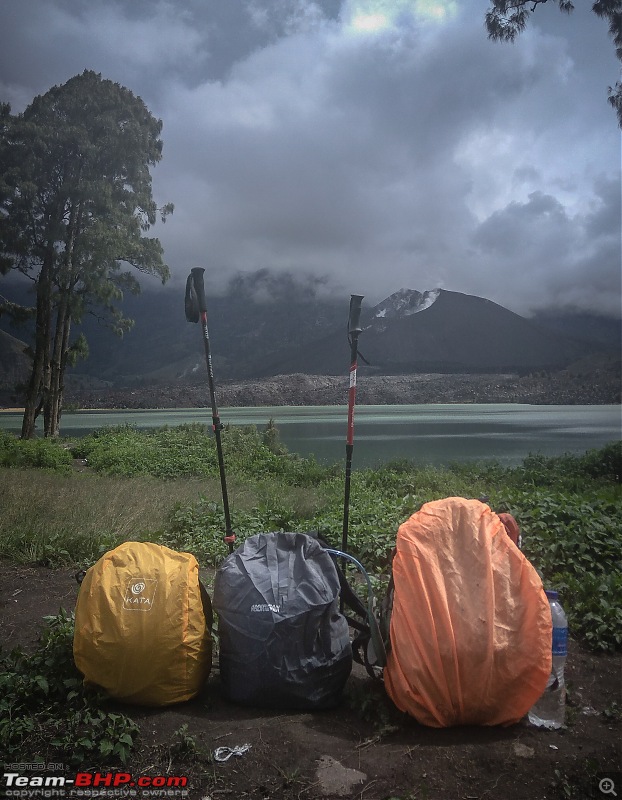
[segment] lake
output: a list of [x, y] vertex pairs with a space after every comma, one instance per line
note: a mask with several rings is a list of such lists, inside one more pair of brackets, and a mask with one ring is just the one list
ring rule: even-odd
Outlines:
[[[372, 467], [391, 460], [406, 458], [416, 462], [438, 465], [456, 461], [496, 460], [507, 466], [518, 465], [528, 454], [559, 455], [565, 453], [579, 454], [621, 438], [621, 409], [620, 405], [552, 406], [509, 404], [431, 404], [396, 406], [357, 406], [355, 413], [355, 429], [353, 467]], [[271, 418], [279, 429], [282, 441], [291, 451], [306, 456], [313, 454], [325, 464], [345, 460], [347, 406], [279, 407], [220, 408], [221, 422], [233, 425], [256, 425], [262, 430]], [[205, 409], [162, 409], [158, 410], [84, 411], [63, 414], [61, 430], [64, 437], [83, 436], [98, 427], [128, 423], [140, 429], [195, 422], [211, 424], [211, 413]], [[0, 428], [18, 433], [21, 428], [21, 414], [17, 412], [1, 412]]]

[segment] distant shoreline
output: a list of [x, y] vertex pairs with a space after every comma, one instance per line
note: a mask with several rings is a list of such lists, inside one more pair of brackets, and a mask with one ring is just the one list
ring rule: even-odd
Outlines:
[[[510, 373], [462, 374], [428, 373], [405, 375], [370, 375], [360, 370], [356, 399], [357, 405], [481, 404], [578, 405], [619, 405], [622, 401], [620, 367], [609, 369], [594, 368], [584, 372], [565, 370], [554, 373], [537, 373], [524, 376]], [[216, 383], [217, 404], [222, 408], [284, 406], [331, 406], [348, 405], [348, 376], [312, 375], [297, 373], [241, 382]], [[66, 388], [66, 409], [102, 411], [204, 408], [209, 406], [208, 381], [196, 383], [124, 387]], [[0, 395], [0, 411], [23, 413], [23, 408], [16, 403], [17, 398], [5, 390]]]
[[[445, 401], [407, 404], [403, 403], [357, 403], [357, 407], [363, 408], [372, 407], [411, 405], [433, 406], [460, 405], [517, 405], [566, 407], [576, 405], [600, 407], [601, 406], [618, 406], [622, 409], [622, 402], [615, 403], [531, 403], [524, 401], [500, 401], [483, 402], [457, 401], [449, 402]], [[139, 406], [131, 406], [74, 408], [66, 410], [62, 414], [86, 413], [90, 412], [95, 413], [138, 412], [193, 411], [204, 409], [209, 413], [210, 409], [209, 403], [198, 406]], [[267, 408], [306, 408], [331, 407], [347, 409], [347, 402], [320, 405], [314, 404], [296, 404], [292, 405], [280, 404], [273, 404], [249, 405], [248, 406], [219, 404], [219, 410], [224, 413], [229, 409], [248, 408], [249, 410]], [[22, 415], [26, 409], [18, 408], [0, 407], [0, 415], [13, 413]]]

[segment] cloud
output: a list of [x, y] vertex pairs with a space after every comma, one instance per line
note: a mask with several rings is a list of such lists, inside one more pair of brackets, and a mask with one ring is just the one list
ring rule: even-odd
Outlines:
[[[156, 96], [163, 76], [175, 80], [182, 80], [191, 62], [194, 72], [205, 61], [209, 52], [209, 38], [193, 27], [192, 18], [180, 5], [162, 1], [154, 3], [147, 16], [137, 17], [119, 3], [94, 3], [84, 6], [80, 3], [42, 3], [37, 0], [25, 0], [18, 13], [13, 0], [9, 0], [11, 10], [0, 57], [0, 73], [4, 86], [8, 89], [7, 98], [18, 111], [36, 94], [42, 93], [55, 84], [61, 84], [86, 68], [101, 72], [104, 76], [131, 88], [136, 94]], [[33, 87], [29, 98], [23, 90], [15, 90], [23, 84]]]
[[617, 232], [620, 222], [620, 189], [618, 180], [602, 178], [594, 186], [592, 207], [587, 213], [570, 216], [560, 201], [553, 196], [537, 192], [530, 193], [526, 202], [513, 201], [503, 209], [496, 211], [477, 228], [473, 240], [483, 263], [504, 265], [505, 270], [515, 270], [520, 277], [516, 286], [531, 310], [549, 306], [553, 296], [557, 306], [599, 310], [615, 316], [620, 311], [620, 236]]
[[617, 63], [604, 23], [583, 7], [570, 16], [539, 7], [532, 24], [514, 45], [491, 43], [485, 36], [482, 3], [445, 0], [229, 0], [225, 3], [196, 0], [131, 1], [7, 0], [9, 24], [0, 35], [0, 88], [19, 110], [35, 94], [89, 67], [139, 93], [163, 123], [164, 159], [154, 172], [156, 200], [175, 203], [175, 215], [157, 229], [176, 280], [182, 280], [189, 265], [204, 264], [211, 282], [223, 286], [231, 275], [263, 269], [328, 277], [337, 291], [365, 293], [374, 302], [404, 285], [422, 291], [439, 286], [491, 298], [521, 313], [561, 301], [615, 313], [619, 306], [619, 131], [606, 99], [606, 86], [614, 80]]

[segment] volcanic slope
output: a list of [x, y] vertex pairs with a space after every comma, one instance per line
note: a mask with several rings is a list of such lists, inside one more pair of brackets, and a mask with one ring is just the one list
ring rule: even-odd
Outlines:
[[[422, 294], [413, 290], [401, 289], [363, 315], [361, 321], [363, 329], [359, 342], [361, 353], [375, 371], [386, 374], [404, 374], [428, 372], [460, 373], [479, 372], [525, 372], [563, 368], [574, 361], [594, 354], [599, 347], [551, 331], [487, 299], [445, 290], [436, 290]], [[343, 333], [332, 333], [323, 338], [310, 342], [291, 355], [266, 363], [261, 371], [262, 375], [296, 372], [311, 374], [340, 374], [343, 370]]]

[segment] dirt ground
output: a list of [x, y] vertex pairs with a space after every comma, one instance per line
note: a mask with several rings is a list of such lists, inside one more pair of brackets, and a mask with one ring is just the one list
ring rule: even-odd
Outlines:
[[[187, 775], [189, 800], [249, 799], [306, 800], [343, 797], [377, 800], [426, 798], [430, 800], [543, 800], [547, 798], [596, 798], [622, 794], [621, 732], [620, 715], [622, 697], [620, 657], [592, 654], [571, 640], [566, 671], [569, 697], [567, 727], [553, 733], [533, 728], [525, 721], [507, 728], [466, 727], [441, 730], [426, 728], [394, 710], [379, 681], [375, 683], [357, 666], [349, 680], [342, 706], [332, 711], [317, 713], [285, 713], [243, 708], [229, 704], [221, 697], [216, 663], [205, 691], [196, 700], [164, 710], [123, 708], [141, 727], [140, 749], [126, 769], [136, 775]], [[5, 650], [17, 645], [29, 648], [36, 642], [44, 615], [73, 609], [78, 588], [72, 570], [53, 570], [0, 562], [0, 644]], [[198, 753], [181, 758], [172, 754], [171, 745], [182, 725], [198, 747]], [[219, 764], [212, 759], [215, 748], [247, 745], [250, 749]], [[83, 764], [85, 770], [99, 770], [103, 764]], [[168, 790], [168, 797], [183, 797], [179, 790]], [[602, 778], [611, 778], [615, 784], [600, 784]]]

